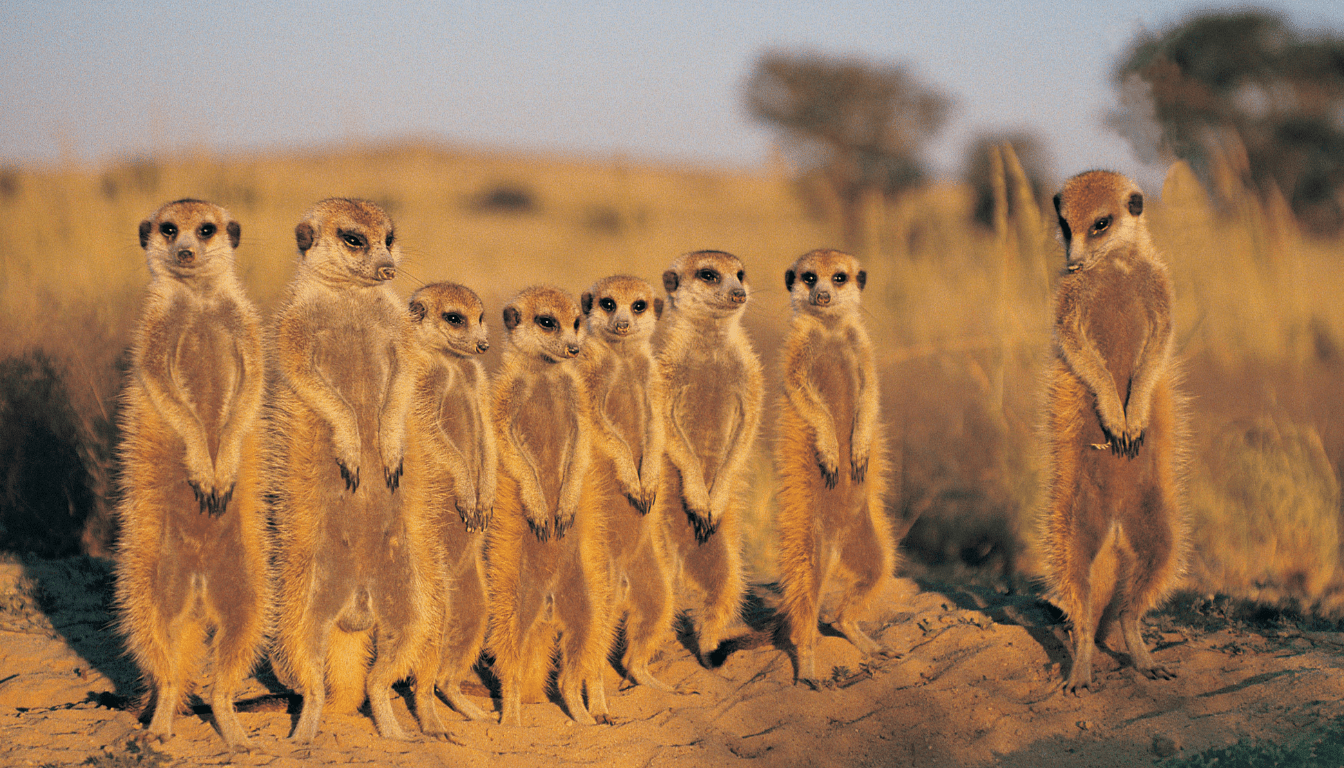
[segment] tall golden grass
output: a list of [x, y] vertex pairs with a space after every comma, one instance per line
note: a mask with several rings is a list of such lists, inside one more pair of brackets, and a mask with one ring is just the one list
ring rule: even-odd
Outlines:
[[[137, 223], [163, 202], [192, 195], [229, 207], [244, 227], [238, 266], [249, 291], [265, 311], [276, 301], [296, 259], [292, 227], [313, 201], [336, 194], [372, 198], [395, 217], [406, 258], [397, 286], [405, 295], [423, 282], [447, 279], [467, 283], [481, 294], [493, 319], [509, 294], [534, 282], [551, 282], [576, 292], [608, 273], [631, 273], [655, 282], [673, 256], [697, 248], [726, 249], [745, 258], [752, 290], [746, 324], [766, 362], [771, 387], [778, 387], [777, 349], [789, 316], [782, 272], [803, 251], [840, 242], [838, 220], [803, 202], [783, 169], [716, 171], [605, 159], [522, 156], [417, 144], [241, 158], [183, 157], [89, 169], [9, 170], [0, 197], [0, 358], [21, 358], [38, 350], [55, 361], [80, 424], [83, 462], [100, 499], [84, 549], [105, 552], [105, 503], [113, 492], [110, 446], [118, 367], [148, 277], [136, 237]], [[1173, 271], [1179, 351], [1185, 364], [1195, 438], [1190, 507], [1198, 544], [1190, 585], [1248, 595], [1270, 583], [1285, 597], [1338, 605], [1338, 474], [1344, 463], [1344, 241], [1313, 241], [1300, 233], [1280, 195], [1242, 188], [1236, 162], [1221, 164], [1215, 204], [1183, 164], [1173, 167], [1162, 190], [1149, 190], [1151, 228]], [[904, 548], [920, 566], [1031, 573], [1032, 556], [1024, 544], [1039, 497], [1036, 426], [1040, 409], [1038, 377], [1050, 343], [1049, 299], [1062, 259], [1047, 201], [1034, 200], [1011, 147], [1004, 146], [995, 169], [999, 217], [991, 230], [973, 224], [971, 190], [951, 184], [929, 185], [892, 202], [874, 198], [866, 202], [859, 251], [871, 276], [864, 301], [882, 372], [887, 436], [897, 461], [891, 513], [909, 530]], [[771, 516], [774, 490], [768, 404], [765, 437], [754, 465], [748, 559], [757, 578], [773, 575]], [[1269, 478], [1320, 477], [1321, 498], [1290, 518], [1267, 513], [1273, 481], [1235, 490], [1227, 474], [1245, 474], [1248, 460]], [[1304, 448], [1228, 460], [1227, 450], [1261, 451], [1254, 440], [1220, 441], [1214, 456], [1214, 437], [1267, 418]], [[1275, 540], [1279, 573], [1250, 572], [1229, 565], [1263, 554], [1234, 540], [1235, 522], [1255, 521], [1255, 541]], [[1297, 551], [1302, 525], [1335, 543]], [[502, 191], [514, 205], [494, 205]]]

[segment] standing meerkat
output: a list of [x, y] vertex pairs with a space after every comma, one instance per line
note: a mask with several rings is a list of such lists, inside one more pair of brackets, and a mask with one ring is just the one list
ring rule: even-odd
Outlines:
[[828, 577], [834, 576], [844, 583], [834, 625], [865, 654], [880, 652], [881, 646], [865, 634], [856, 623], [874, 599], [889, 583], [895, 566], [895, 544], [884, 504], [887, 471], [884, 447], [878, 433], [879, 393], [871, 342], [861, 318], [860, 294], [866, 283], [866, 273], [852, 255], [832, 250], [815, 250], [800, 257], [784, 274], [792, 308], [792, 323], [783, 354], [785, 392], [780, 402], [775, 456], [781, 478], [777, 524], [780, 538], [779, 558], [783, 593], [782, 611], [788, 622], [790, 642], [795, 652], [795, 679], [815, 686], [815, 648], [822, 591]]
[[211, 631], [215, 653], [211, 708], [223, 739], [231, 748], [251, 746], [234, 709], [233, 695], [258, 658], [265, 638], [269, 602], [268, 553], [258, 459], [260, 415], [265, 377], [261, 321], [235, 273], [234, 256], [241, 228], [225, 209], [204, 201], [185, 199], [165, 205], [140, 224], [139, 235], [152, 278], [131, 348], [132, 359], [121, 412], [122, 495], [116, 511], [122, 529], [117, 555], [116, 599], [119, 625], [131, 653], [154, 690], [156, 702], [147, 737], [164, 741], [172, 736], [172, 719], [193, 681]]
[[1071, 178], [1054, 200], [1068, 264], [1055, 298], [1054, 359], [1048, 371], [1046, 439], [1050, 469], [1047, 507], [1043, 522], [1044, 561], [1051, 599], [1072, 621], [1073, 665], [1065, 691], [1093, 690], [1092, 655], [1101, 614], [1116, 615], [1133, 664], [1146, 677], [1170, 679], [1175, 673], [1153, 659], [1142, 640], [1139, 623], [1144, 614], [1167, 595], [1182, 570], [1186, 535], [1179, 503], [1184, 427], [1172, 355], [1172, 299], [1168, 273], [1152, 244], [1143, 216], [1143, 193], [1126, 176], [1095, 170]]
[[651, 339], [664, 304], [645, 280], [627, 276], [612, 276], [599, 281], [580, 297], [588, 331], [581, 362], [590, 399], [595, 430], [595, 473], [609, 481], [600, 491], [606, 512], [608, 553], [611, 564], [612, 623], [624, 616], [625, 651], [621, 662], [627, 678], [662, 691], [673, 691], [648, 670], [649, 661], [671, 630], [674, 606], [664, 531], [656, 516], [647, 514], [654, 504], [660, 484], [664, 449], [664, 395], [662, 381], [654, 364]]
[[301, 258], [274, 320], [275, 373], [270, 402], [274, 512], [278, 554], [278, 624], [273, 657], [282, 680], [303, 694], [303, 710], [291, 738], [304, 743], [315, 738], [324, 706], [340, 711], [354, 711], [367, 696], [379, 734], [389, 738], [406, 738], [391, 709], [390, 686], [407, 674], [431, 627], [432, 605], [430, 586], [435, 559], [426, 511], [405, 505], [395, 493], [402, 473], [401, 424], [385, 414], [396, 366], [401, 303], [390, 285], [400, 256], [391, 219], [373, 202], [330, 198], [317, 204], [295, 228]]
[[452, 708], [473, 720], [487, 719], [487, 714], [463, 695], [460, 685], [480, 654], [488, 623], [483, 552], [484, 531], [491, 518], [496, 489], [498, 455], [489, 414], [489, 381], [479, 356], [490, 349], [482, 302], [471, 289], [450, 282], [423, 286], [411, 296], [403, 330], [398, 374], [393, 391], [393, 411], [406, 414], [395, 423], [405, 423], [405, 476], [401, 490], [404, 506], [427, 511], [441, 560], [432, 585], [436, 629], [429, 634], [416, 668], [416, 710], [425, 732], [438, 735], [447, 733], [435, 711], [435, 683]]
[[665, 386], [666, 464], [657, 506], [668, 536], [674, 574], [693, 583], [704, 596], [703, 607], [695, 619], [699, 661], [707, 667], [733, 621], [740, 619], [740, 606], [745, 587], [741, 561], [740, 492], [759, 426], [763, 387], [762, 367], [740, 323], [748, 295], [742, 262], [736, 256], [718, 251], [697, 251], [680, 256], [662, 276], [669, 301], [655, 364]]
[[[577, 362], [583, 343], [580, 307], [569, 294], [553, 287], [539, 286], [522, 290], [502, 311], [508, 342], [494, 388], [492, 415], [501, 460], [494, 519], [487, 533], [486, 551], [491, 623], [488, 642], [500, 683], [503, 724], [521, 724], [521, 687], [536, 680], [550, 663], [557, 629], [560, 634], [558, 689], [570, 716], [579, 723], [609, 722], [602, 677], [603, 662], [610, 643], [607, 570], [602, 511], [593, 505], [595, 476], [590, 472], [593, 432], [588, 396]], [[581, 693], [587, 687], [588, 702], [586, 708]]]

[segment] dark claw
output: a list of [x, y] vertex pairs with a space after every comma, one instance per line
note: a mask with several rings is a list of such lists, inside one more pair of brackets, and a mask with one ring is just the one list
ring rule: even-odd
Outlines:
[[574, 524], [574, 517], [570, 516], [566, 519], [557, 518], [555, 521], [555, 537], [557, 541], [563, 538], [568, 531]]
[[717, 528], [717, 524], [687, 509], [687, 515], [694, 532], [697, 543], [704, 544], [715, 532]]
[[868, 467], [868, 463], [866, 460], [860, 464], [852, 464], [851, 478], [856, 483], [863, 483], [866, 476], [866, 472]]
[[538, 541], [545, 543], [551, 538], [550, 521], [544, 521], [539, 524], [529, 519], [528, 523]]
[[638, 512], [642, 515], [647, 514], [652, 504], [647, 503], [642, 499], [632, 494], [626, 494], [626, 497], [631, 505], [635, 507]]
[[493, 515], [493, 507], [485, 507], [483, 508], [477, 508], [476, 517], [477, 522], [476, 529], [484, 532], [491, 524]]
[[211, 494], [209, 501], [208, 508], [209, 514], [213, 517], [218, 517], [224, 514], [233, 492], [232, 486], [230, 489], [222, 494], [216, 493]]
[[189, 485], [193, 491], [195, 498], [198, 503], [200, 508], [200, 512], [214, 515], [211, 506], [212, 502], [210, 496], [204, 493], [198, 485], [188, 480]]
[[831, 471], [827, 469], [825, 465], [818, 465], [828, 490], [829, 489], [834, 489], [838, 482], [838, 471]]
[[357, 468], [353, 473], [337, 458], [337, 462], [343, 480], [344, 480], [347, 490], [352, 493], [356, 492], [360, 482], [359, 471]]
[[391, 491], [395, 493], [399, 486], [399, 482], [402, 476], [404, 469], [404, 462], [399, 462], [396, 469], [391, 472], [384, 470], [386, 484]]

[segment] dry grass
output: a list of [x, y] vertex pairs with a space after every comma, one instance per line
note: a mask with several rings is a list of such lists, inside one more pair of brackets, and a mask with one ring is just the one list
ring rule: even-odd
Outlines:
[[[313, 201], [338, 194], [373, 198], [394, 214], [407, 259], [397, 286], [405, 295], [423, 282], [444, 279], [466, 282], [483, 296], [492, 318], [510, 293], [535, 282], [552, 282], [576, 292], [607, 273], [626, 272], [654, 281], [677, 253], [712, 246], [742, 255], [754, 288], [746, 323], [767, 365], [769, 409], [778, 390], [777, 350], [788, 314], [782, 271], [800, 252], [838, 242], [838, 227], [813, 213], [828, 206], [804, 203], [782, 171], [723, 172], [576, 158], [504, 156], [424, 144], [231, 159], [187, 157], [92, 170], [8, 171], [0, 196], [0, 356], [19, 359], [40, 349], [53, 363], [78, 424], [78, 450], [97, 497], [86, 549], [98, 549], [112, 474], [110, 451], [119, 360], [148, 278], [134, 232], [139, 221], [160, 204], [182, 196], [204, 197], [228, 206], [244, 226], [239, 265], [252, 297], [269, 310], [293, 268], [293, 226]], [[971, 224], [971, 191], [958, 186], [930, 186], [894, 202], [868, 201], [861, 251], [871, 279], [864, 298], [883, 376], [887, 432], [897, 467], [891, 511], [910, 529], [905, 548], [920, 564], [968, 570], [1032, 570], [1022, 537], [1039, 498], [1035, 445], [1040, 368], [1049, 346], [1048, 300], [1061, 259], [1050, 212], [1032, 200], [1010, 149], [1002, 154], [999, 200], [1012, 196], [1019, 215], [987, 230]], [[1298, 233], [1280, 196], [1259, 197], [1236, 185], [1236, 167], [1222, 174], [1216, 210], [1184, 166], [1177, 166], [1150, 208], [1154, 237], [1171, 265], [1177, 292], [1178, 339], [1188, 372], [1197, 445], [1192, 496], [1201, 526], [1201, 551], [1239, 554], [1228, 523], [1262, 511], [1226, 501], [1234, 458], [1213, 462], [1209, 438], [1229, 426], [1271, 416], [1283, 434], [1313, 435], [1319, 450], [1245, 459], [1289, 463], [1285, 477], [1300, 477], [1302, 461], [1335, 479], [1344, 460], [1344, 314], [1341, 242], [1312, 242]], [[748, 561], [755, 576], [773, 573], [770, 520], [774, 484], [765, 440], [753, 471]], [[1284, 569], [1308, 573], [1285, 593], [1326, 602], [1338, 587], [1334, 557], [1319, 551]], [[1248, 582], [1230, 576], [1224, 559], [1195, 565], [1201, 586], [1246, 594]], [[1314, 516], [1339, 523], [1338, 491]], [[0, 391], [0, 408], [14, 398]]]

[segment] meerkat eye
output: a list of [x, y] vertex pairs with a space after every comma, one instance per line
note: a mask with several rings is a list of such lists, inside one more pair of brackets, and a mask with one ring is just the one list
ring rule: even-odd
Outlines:
[[340, 232], [339, 235], [342, 239], [349, 247], [358, 249], [366, 247], [367, 243], [366, 239], [360, 234], [349, 232]]
[[197, 236], [202, 240], [208, 240], [216, 233], [217, 229], [213, 223], [204, 223], [197, 229]]
[[179, 230], [174, 224], [165, 222], [166, 223], [161, 223], [159, 229], [161, 234], [166, 238], [170, 240], [175, 239]]
[[832, 282], [838, 285], [843, 285], [847, 281], [848, 277], [846, 273], [842, 272], [836, 272], [832, 278]]
[[1108, 228], [1112, 220], [1111, 216], [1106, 216], [1096, 220], [1092, 228], [1092, 233], [1097, 234], [1103, 232]]
[[631, 306], [633, 311], [637, 314], [643, 313], [647, 308], [647, 302], [641, 299], [633, 302]]
[[599, 304], [602, 309], [607, 312], [613, 312], [616, 308], [616, 302], [612, 299], [607, 297], [600, 300]]
[[461, 325], [465, 323], [465, 318], [461, 315], [455, 312], [445, 312], [440, 315], [444, 321], [452, 325]]
[[712, 284], [718, 282], [720, 278], [719, 274], [714, 270], [705, 268], [699, 271], [696, 275], [704, 282]]
[[389, 232], [386, 237], [385, 242], [385, 246], [390, 249], [392, 247], [394, 240], [394, 233]]
[[802, 274], [801, 279], [804, 284], [809, 287], [813, 286], [817, 281], [817, 275], [814, 273], [809, 271]]
[[545, 315], [540, 315], [535, 318], [536, 324], [548, 332], [551, 332], [558, 329], [558, 323], [553, 317]]

